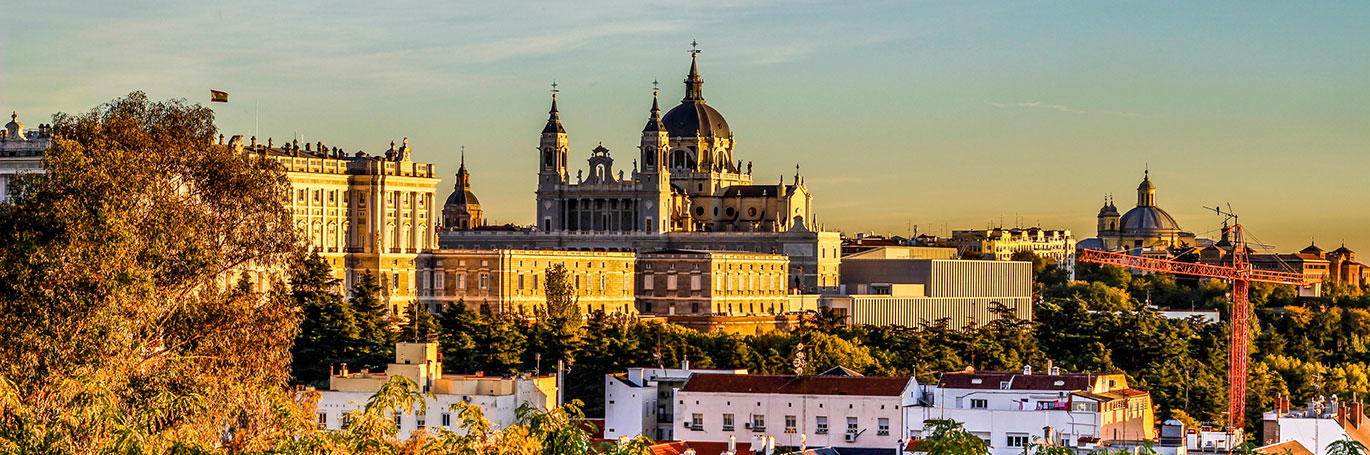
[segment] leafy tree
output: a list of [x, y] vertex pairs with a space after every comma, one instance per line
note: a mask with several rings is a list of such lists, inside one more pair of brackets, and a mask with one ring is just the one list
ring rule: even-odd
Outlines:
[[1327, 450], [1329, 455], [1365, 455], [1367, 452], [1367, 447], [1361, 442], [1347, 438], [1333, 442], [1329, 445]]
[[942, 420], [926, 420], [923, 432], [927, 436], [918, 442], [915, 448], [915, 452], [939, 455], [989, 455], [989, 448], [984, 440], [966, 431], [961, 423], [951, 420]]
[[[275, 429], [289, 424], [266, 410], [288, 400], [282, 395], [290, 373], [290, 350], [298, 321], [288, 294], [264, 292], [234, 285], [243, 270], [285, 270], [296, 243], [291, 213], [280, 202], [289, 185], [276, 162], [211, 145], [216, 133], [211, 109], [181, 101], [151, 101], [141, 92], [134, 92], [82, 114], [56, 114], [52, 122], [53, 141], [44, 158], [45, 175], [29, 177], [11, 202], [0, 208], [0, 306], [0, 377], [5, 385], [0, 438], [6, 451], [68, 453], [197, 450], [217, 446], [237, 450], [262, 450]], [[258, 289], [283, 289], [285, 284], [262, 280]]]

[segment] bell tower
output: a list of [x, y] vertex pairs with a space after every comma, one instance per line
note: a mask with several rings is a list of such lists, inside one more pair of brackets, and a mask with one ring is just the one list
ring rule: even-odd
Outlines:
[[567, 167], [568, 144], [566, 132], [560, 120], [557, 102], [557, 85], [554, 81], [552, 85], [552, 101], [548, 121], [541, 134], [538, 150], [538, 161], [539, 167], [537, 193], [537, 218], [535, 222], [540, 231], [558, 231], [564, 229], [564, 199], [562, 195], [568, 182]]
[[560, 120], [557, 102], [557, 93], [556, 84], [552, 83], [552, 102], [547, 123], [541, 134], [539, 149], [539, 188], [547, 188], [566, 182], [567, 174], [567, 164], [568, 144], [566, 132]]
[[640, 158], [641, 168], [638, 175], [642, 191], [645, 196], [638, 203], [638, 225], [643, 231], [655, 233], [668, 232], [671, 199], [670, 174], [667, 159], [670, 151], [669, 134], [661, 118], [658, 99], [659, 92], [654, 87], [651, 114], [642, 132], [640, 147]]
[[666, 176], [669, 180], [669, 171], [666, 166], [667, 154], [670, 148], [669, 139], [669, 134], [661, 120], [658, 99], [658, 93], [655, 89], [651, 115], [642, 132], [640, 151], [641, 174], [645, 182], [650, 179], [654, 179], [658, 176]]

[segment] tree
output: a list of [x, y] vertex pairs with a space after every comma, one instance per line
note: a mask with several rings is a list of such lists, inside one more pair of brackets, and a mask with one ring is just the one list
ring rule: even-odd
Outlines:
[[1333, 442], [1328, 446], [1327, 453], [1330, 455], [1365, 455], [1367, 452], [1367, 447], [1360, 442], [1348, 438]]
[[918, 442], [914, 449], [914, 453], [927, 453], [933, 455], [989, 455], [989, 448], [983, 439], [966, 431], [961, 423], [951, 420], [926, 420], [923, 432], [927, 436]]
[[214, 146], [213, 111], [181, 100], [153, 102], [139, 91], [81, 114], [55, 114], [52, 145], [44, 157], [45, 175], [31, 177], [12, 201], [0, 208], [0, 304], [0, 373], [9, 395], [0, 424], [0, 444], [33, 452], [165, 451], [172, 447], [201, 448], [221, 445], [225, 434], [232, 435], [225, 449], [263, 451], [264, 439], [286, 424], [265, 410], [290, 400], [282, 394], [290, 373], [290, 350], [298, 325], [289, 294], [259, 290], [285, 288], [284, 284], [260, 279], [258, 288], [234, 286], [242, 270], [284, 271], [297, 243], [291, 214], [280, 202], [290, 186], [275, 161]]
[[366, 346], [351, 308], [343, 302], [343, 297], [335, 292], [339, 280], [332, 277], [331, 267], [316, 253], [294, 260], [291, 282], [292, 296], [301, 315], [300, 330], [292, 348], [293, 382], [324, 387], [330, 366], [347, 363], [358, 365], [357, 361]]
[[380, 298], [381, 288], [375, 275], [368, 270], [362, 273], [354, 286], [350, 304], [356, 318], [361, 338], [364, 340], [363, 354], [359, 359], [358, 368], [380, 369], [393, 359], [393, 346], [396, 339], [387, 320], [387, 310]]

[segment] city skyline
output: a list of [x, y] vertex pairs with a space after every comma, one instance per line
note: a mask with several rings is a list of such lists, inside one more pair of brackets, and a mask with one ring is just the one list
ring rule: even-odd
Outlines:
[[419, 161], [436, 163], [443, 178], [439, 194], [450, 191], [463, 144], [473, 185], [491, 222], [531, 223], [537, 138], [555, 79], [575, 170], [601, 140], [627, 168], [657, 79], [666, 105], [681, 95], [691, 38], [700, 40], [704, 97], [727, 117], [738, 139], [737, 159], [757, 162], [757, 184], [792, 175], [798, 163], [815, 197], [817, 220], [831, 230], [907, 235], [911, 224], [928, 234], [1014, 223], [1072, 230], [1078, 239], [1093, 236], [1095, 212], [1109, 193], [1126, 209], [1146, 167], [1159, 188], [1158, 204], [1199, 237], [1216, 237], [1221, 220], [1201, 207], [1230, 203], [1257, 239], [1287, 253], [1307, 245], [1362, 247], [1370, 197], [1353, 189], [1370, 164], [1363, 152], [1370, 134], [1358, 127], [1370, 118], [1367, 49], [1353, 42], [1367, 7], [1355, 4], [1285, 7], [1239, 4], [1038, 4], [956, 5], [943, 3], [832, 5], [815, 3], [799, 9], [766, 2], [675, 8], [594, 4], [573, 9], [543, 4], [516, 4], [523, 14], [468, 7], [424, 10], [265, 5], [233, 9], [147, 3], [136, 9], [61, 1], [0, 32], [0, 106], [34, 126], [58, 111], [77, 113], [133, 90], [207, 104], [206, 90], [229, 91], [231, 103], [212, 105], [225, 135], [250, 134], [260, 103], [261, 135], [283, 142], [293, 136], [375, 154], [408, 136]]

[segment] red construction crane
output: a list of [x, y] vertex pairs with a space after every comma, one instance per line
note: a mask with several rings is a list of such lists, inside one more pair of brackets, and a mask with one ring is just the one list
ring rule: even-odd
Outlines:
[[1085, 249], [1078, 256], [1077, 261], [1116, 266], [1140, 270], [1226, 280], [1232, 282], [1229, 357], [1229, 388], [1228, 421], [1229, 428], [1239, 429], [1243, 427], [1246, 392], [1248, 348], [1248, 330], [1250, 307], [1248, 295], [1250, 282], [1255, 282], [1297, 286], [1310, 286], [1318, 282], [1317, 277], [1299, 273], [1253, 270], [1249, 261], [1246, 243], [1241, 225], [1236, 223], [1236, 215], [1214, 208], [1215, 212], [1231, 219], [1234, 223], [1231, 233], [1232, 250], [1231, 265], [1213, 265], [1183, 262], [1130, 255], [1125, 252], [1114, 252]]

